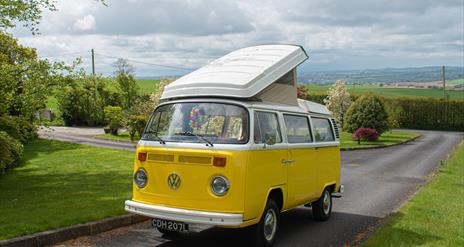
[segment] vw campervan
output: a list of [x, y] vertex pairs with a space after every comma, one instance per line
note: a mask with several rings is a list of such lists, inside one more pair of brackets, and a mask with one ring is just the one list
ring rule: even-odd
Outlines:
[[337, 124], [325, 106], [296, 98], [296, 67], [308, 58], [302, 47], [291, 45], [263, 45], [236, 50], [173, 82], [164, 89], [161, 105], [156, 107], [137, 146], [134, 174], [133, 199], [125, 202], [125, 209], [129, 212], [153, 218], [153, 225], [166, 234], [177, 232], [187, 232], [190, 224], [205, 224], [226, 227], [250, 227], [254, 229], [257, 242], [264, 246], [272, 246], [279, 228], [279, 213], [303, 205], [312, 207], [312, 214], [316, 220], [328, 220], [332, 209], [332, 197], [339, 196], [344, 187], [340, 184], [340, 167], [339, 136]]

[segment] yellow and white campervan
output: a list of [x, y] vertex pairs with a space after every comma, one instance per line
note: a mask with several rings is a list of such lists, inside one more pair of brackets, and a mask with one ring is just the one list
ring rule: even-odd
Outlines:
[[166, 234], [189, 231], [189, 224], [204, 224], [226, 227], [251, 227], [256, 231], [257, 243], [263, 246], [272, 246], [279, 229], [279, 213], [303, 205], [311, 207], [314, 218], [318, 220], [328, 220], [332, 209], [332, 197], [340, 196], [344, 189], [340, 182], [340, 161], [339, 136], [337, 124], [325, 106], [297, 98], [296, 79], [296, 67], [308, 58], [302, 47], [293, 45], [261, 45], [242, 49], [232, 52], [173, 82], [164, 89], [161, 104], [155, 109], [137, 146], [134, 174], [133, 199], [125, 202], [125, 209], [129, 212], [153, 218], [153, 226]]

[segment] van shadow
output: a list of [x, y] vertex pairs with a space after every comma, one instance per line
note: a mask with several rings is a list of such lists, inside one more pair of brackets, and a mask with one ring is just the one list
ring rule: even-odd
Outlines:
[[[314, 220], [310, 209], [302, 208], [298, 208], [282, 214], [280, 232], [276, 242], [275, 246], [348, 246], [359, 245], [361, 241], [365, 240], [381, 222], [382, 218], [362, 215], [338, 212], [333, 212], [331, 219], [325, 222], [319, 222]], [[157, 246], [171, 247], [180, 246], [253, 246], [253, 237], [250, 228], [240, 229], [232, 229], [210, 228], [197, 233], [192, 233], [171, 239], [164, 238], [165, 242]], [[421, 245], [441, 239], [424, 231], [419, 233], [404, 229], [394, 227], [390, 233], [392, 238], [402, 240], [407, 239], [407, 246], [412, 246]], [[399, 220], [402, 216], [397, 216], [394, 220]], [[402, 238], [403, 235], [408, 238]]]

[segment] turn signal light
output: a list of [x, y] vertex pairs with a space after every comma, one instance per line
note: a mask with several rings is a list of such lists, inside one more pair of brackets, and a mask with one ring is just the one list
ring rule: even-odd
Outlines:
[[226, 165], [226, 158], [224, 157], [214, 157], [213, 161], [213, 165], [219, 167], [225, 167]]
[[146, 161], [147, 157], [147, 153], [145, 152], [139, 152], [138, 155], [138, 160], [141, 161]]

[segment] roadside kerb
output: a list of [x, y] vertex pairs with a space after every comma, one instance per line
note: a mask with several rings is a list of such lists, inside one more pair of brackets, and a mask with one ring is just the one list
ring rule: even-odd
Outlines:
[[79, 237], [84, 236], [93, 235], [110, 230], [138, 223], [146, 220], [149, 218], [139, 215], [130, 214], [126, 215], [118, 216], [83, 224], [78, 224], [70, 226], [28, 235], [6, 240], [0, 240], [0, 247], [17, 247], [44, 246], [51, 245]]

